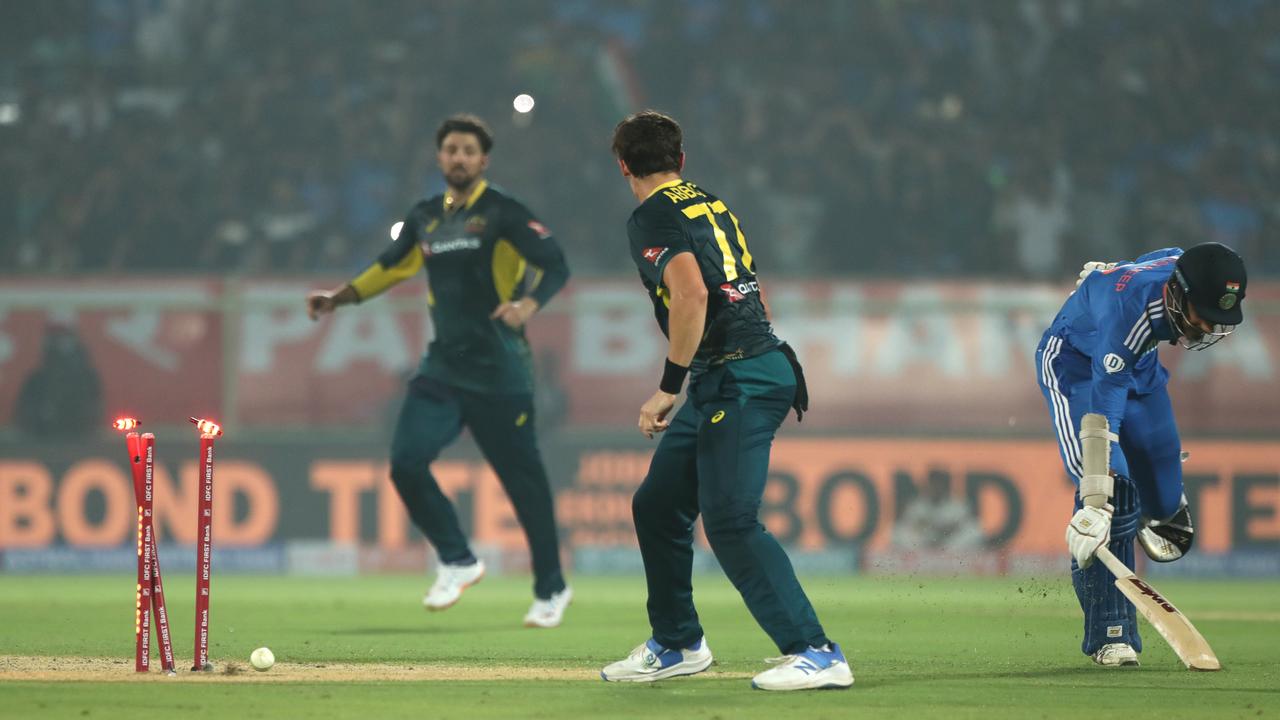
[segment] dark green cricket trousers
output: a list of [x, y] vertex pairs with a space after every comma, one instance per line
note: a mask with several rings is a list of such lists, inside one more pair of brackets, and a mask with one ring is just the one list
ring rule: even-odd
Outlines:
[[691, 381], [687, 399], [661, 437], [646, 478], [633, 498], [633, 516], [648, 582], [648, 613], [654, 639], [665, 648], [691, 647], [704, 634], [693, 602], [691, 578], [694, 522], [701, 513], [706, 537], [721, 567], [742, 596], [751, 614], [785, 655], [829, 642], [783, 548], [759, 521], [758, 514], [767, 478], [770, 448], [777, 429], [790, 411], [796, 390], [796, 375], [783, 353], [776, 350], [754, 358], [729, 362], [700, 374]]
[[464, 564], [476, 561], [453, 506], [432, 475], [429, 466], [466, 425], [498, 477], [513, 506], [531, 549], [535, 597], [546, 599], [565, 588], [560, 561], [552, 494], [536, 441], [532, 395], [526, 394], [493, 394], [472, 392], [420, 376], [412, 380], [394, 432], [391, 450], [391, 478], [412, 519], [435, 548], [442, 563]]

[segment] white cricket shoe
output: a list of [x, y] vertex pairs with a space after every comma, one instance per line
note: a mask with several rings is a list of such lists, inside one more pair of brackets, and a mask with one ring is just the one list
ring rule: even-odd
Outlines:
[[1139, 666], [1138, 655], [1134, 648], [1125, 643], [1111, 643], [1102, 646], [1093, 654], [1092, 658], [1096, 664], [1107, 667], [1130, 666]]
[[683, 649], [666, 649], [651, 638], [636, 648], [624, 659], [606, 666], [601, 672], [602, 679], [612, 682], [651, 682], [670, 677], [695, 674], [706, 670], [712, 663], [713, 657], [704, 637], [691, 647]]
[[482, 560], [468, 565], [454, 565], [442, 563], [438, 566], [436, 580], [423, 599], [423, 604], [426, 609], [432, 611], [439, 611], [447, 609], [456, 603], [465, 589], [481, 580], [485, 573], [485, 566]]
[[800, 653], [765, 660], [778, 666], [754, 676], [752, 687], [762, 690], [781, 691], [816, 689], [841, 689], [851, 687], [855, 680], [841, 648], [833, 642], [828, 649], [810, 648]]
[[554, 628], [560, 625], [565, 611], [572, 601], [573, 593], [571, 588], [565, 587], [562, 591], [555, 593], [548, 599], [535, 599], [524, 618], [524, 626], [532, 628]]

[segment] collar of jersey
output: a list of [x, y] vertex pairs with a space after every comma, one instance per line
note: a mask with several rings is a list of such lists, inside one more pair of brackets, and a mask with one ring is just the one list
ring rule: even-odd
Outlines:
[[655, 187], [646, 198], [647, 199], [660, 191], [683, 183], [685, 181], [681, 178], [678, 178]]
[[[478, 200], [488, 187], [487, 180], [481, 179], [465, 203], [462, 209], [470, 209]], [[443, 206], [447, 211], [448, 207], [447, 200], [448, 196], [447, 193], [445, 197], [442, 201]]]

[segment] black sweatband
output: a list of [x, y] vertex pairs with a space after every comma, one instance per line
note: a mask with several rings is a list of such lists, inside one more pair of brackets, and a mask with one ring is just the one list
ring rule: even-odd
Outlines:
[[669, 394], [677, 395], [681, 392], [684, 381], [689, 371], [689, 367], [681, 366], [668, 359], [665, 362], [663, 376], [659, 386], [660, 390]]

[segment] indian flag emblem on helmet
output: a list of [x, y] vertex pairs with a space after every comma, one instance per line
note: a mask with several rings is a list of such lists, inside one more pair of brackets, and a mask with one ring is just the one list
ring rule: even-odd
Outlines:
[[1240, 290], [1240, 283], [1235, 281], [1227, 281], [1225, 284], [1226, 293], [1221, 296], [1218, 302], [1219, 307], [1223, 310], [1229, 310], [1234, 307], [1238, 299], [1237, 295]]

